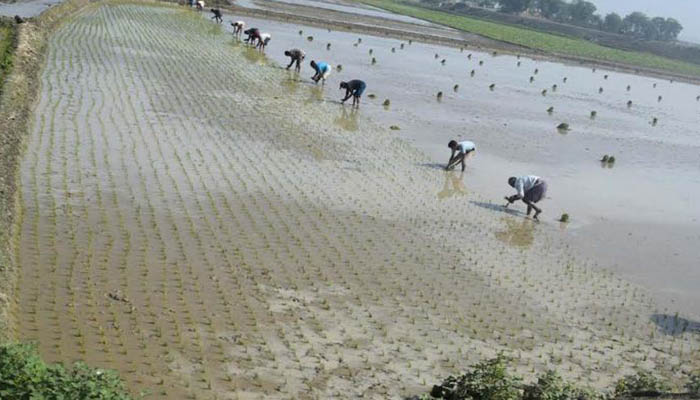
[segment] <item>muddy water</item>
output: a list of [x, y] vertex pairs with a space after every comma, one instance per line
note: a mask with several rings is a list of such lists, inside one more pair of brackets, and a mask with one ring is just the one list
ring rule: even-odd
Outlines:
[[11, 17], [17, 15], [25, 18], [37, 16], [47, 9], [62, 2], [62, 0], [32, 0], [28, 1], [19, 1], [12, 3], [8, 3], [0, 2], [0, 15], [8, 16]]
[[298, 79], [252, 49], [245, 48], [201, 15], [175, 6], [93, 5], [57, 31], [50, 40], [33, 127], [21, 169], [20, 274], [16, 291], [19, 331], [23, 339], [37, 341], [42, 355], [52, 361], [84, 360], [96, 366], [117, 369], [135, 391], [146, 389], [160, 398], [255, 399], [401, 398], [430, 390], [432, 382], [501, 351], [513, 356], [513, 367], [527, 376], [554, 366], [575, 382], [603, 387], [641, 363], [663, 375], [678, 377], [675, 366], [699, 367], [700, 336], [689, 330], [672, 331], [665, 317], [678, 309], [665, 310], [642, 288], [599, 269], [573, 255], [551, 224], [535, 224], [513, 209], [505, 213], [472, 185], [469, 174], [443, 173], [431, 167], [435, 162], [384, 126], [382, 109], [367, 102], [356, 114], [335, 104], [337, 79], [323, 88]]
[[[450, 156], [446, 144], [451, 138], [475, 140], [478, 150], [465, 176], [466, 186], [499, 202], [510, 191], [505, 182], [509, 175], [537, 174], [550, 182], [549, 198], [543, 203], [545, 223], [559, 230], [556, 220], [564, 211], [573, 218], [561, 233], [583, 255], [657, 291], [667, 301], [681, 302], [687, 311], [698, 311], [693, 305], [700, 304], [700, 269], [700, 254], [694, 248], [700, 238], [700, 208], [694, 200], [700, 193], [700, 137], [696, 134], [700, 118], [700, 87], [677, 82], [518, 57], [414, 43], [410, 45], [396, 40], [248, 19], [248, 24], [272, 33], [273, 40], [267, 51], [268, 57], [285, 66], [284, 48], [301, 47], [308, 53], [301, 77], [305, 82], [312, 73], [308, 63], [312, 58], [343, 66], [342, 72], [334, 71], [323, 93], [324, 102], [334, 102], [343, 94], [338, 89], [339, 80], [364, 79], [374, 100], [365, 95], [362, 109], [350, 119], [343, 117], [349, 112], [338, 106], [339, 121], [351, 128], [372, 120], [386, 127], [398, 124], [397, 138], [405, 139], [430, 155], [435, 168]], [[615, 155], [616, 163], [612, 166], [598, 162], [606, 154]], [[564, 121], [572, 128], [564, 133], [555, 128]], [[436, 193], [440, 192], [440, 173], [435, 170]], [[280, 93], [290, 90], [286, 82], [280, 82]], [[385, 98], [392, 102], [388, 110], [381, 105]], [[445, 93], [441, 102], [435, 98], [438, 91]]]
[[[313, 7], [365, 16], [382, 18], [400, 22], [404, 22], [427, 26], [437, 26], [429, 22], [411, 17], [392, 13], [372, 7], [358, 5], [346, 5], [340, 2], [336, 3], [332, 2], [309, 0], [286, 0], [280, 2], [282, 3], [307, 7]], [[275, 4], [270, 2], [251, 0], [235, 0], [234, 4], [241, 7], [250, 8], [266, 9], [275, 10]]]

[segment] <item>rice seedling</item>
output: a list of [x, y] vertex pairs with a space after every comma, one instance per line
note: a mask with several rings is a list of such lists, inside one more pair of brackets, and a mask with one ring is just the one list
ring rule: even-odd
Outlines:
[[565, 122], [561, 123], [557, 126], [557, 128], [558, 130], [563, 131], [569, 131], [570, 129], [570, 127], [568, 123], [563, 123]]
[[546, 113], [552, 114], [554, 112], [554, 108], [555, 107], [551, 106], [546, 110], [548, 112]]
[[597, 111], [594, 110], [590, 112], [590, 117], [591, 119], [595, 119], [597, 115]]
[[371, 62], [372, 65], [376, 64], [377, 61], [376, 58], [372, 57]]
[[626, 102], [628, 108], [632, 107], [633, 103], [630, 99], [627, 103]]
[[543, 89], [541, 92], [542, 97], [543, 96], [546, 96], [547, 92], [547, 89]]
[[459, 88], [459, 84], [455, 84], [453, 87], [453, 91], [456, 92], [457, 92]]
[[307, 37], [307, 41], [312, 42], [314, 39], [314, 37], [310, 35], [308, 36]]
[[391, 125], [390, 128], [390, 130], [400, 130], [400, 127], [396, 125]]
[[492, 91], [494, 90], [496, 86], [495, 83], [493, 83], [489, 85], [489, 89]]
[[483, 60], [480, 60], [479, 63], [480, 66], [483, 66], [484, 62]]
[[328, 50], [332, 49], [331, 48], [331, 43], [327, 43], [326, 48]]
[[470, 75], [472, 77], [476, 76], [475, 75], [475, 70], [471, 70]]
[[569, 222], [569, 214], [565, 213], [563, 213], [559, 219], [559, 222], [565, 223]]
[[385, 108], [390, 106], [390, 104], [391, 104], [389, 99], [385, 99], [383, 103], [382, 104]]
[[533, 83], [535, 79], [534, 76], [532, 76], [529, 78], [529, 82], [532, 83]]

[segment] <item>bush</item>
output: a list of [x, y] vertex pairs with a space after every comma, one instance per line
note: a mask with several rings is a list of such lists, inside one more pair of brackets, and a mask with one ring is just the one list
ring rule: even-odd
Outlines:
[[82, 363], [77, 363], [71, 368], [66, 368], [60, 364], [48, 365], [41, 359], [33, 345], [23, 344], [2, 344], [0, 348], [0, 399], [89, 399], [112, 400], [128, 400], [132, 399], [117, 374], [112, 371], [91, 368]]
[[615, 397], [643, 394], [658, 394], [666, 392], [670, 390], [669, 385], [649, 372], [645, 371], [639, 371], [634, 375], [629, 375], [619, 380], [615, 387]]
[[550, 370], [538, 378], [537, 382], [530, 385], [525, 386], [524, 391], [523, 400], [573, 400], [596, 399], [601, 397], [592, 392], [578, 388], [569, 383], [564, 381], [562, 377], [554, 371]]
[[689, 381], [685, 386], [685, 389], [690, 393], [696, 395], [700, 395], [700, 371], [696, 371], [695, 373], [691, 374]]
[[520, 398], [520, 389], [519, 391], [520, 378], [510, 375], [507, 370], [507, 360], [504, 356], [500, 355], [498, 357], [474, 365], [470, 371], [459, 377], [450, 377], [446, 379], [441, 386], [435, 386], [430, 394], [435, 397], [440, 397], [453, 400], [464, 400], [468, 399], [479, 400], [515, 400]]

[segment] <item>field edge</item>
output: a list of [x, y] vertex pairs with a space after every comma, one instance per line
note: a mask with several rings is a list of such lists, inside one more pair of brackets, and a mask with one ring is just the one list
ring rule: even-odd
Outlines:
[[18, 225], [22, 215], [19, 188], [19, 166], [24, 150], [25, 139], [31, 127], [33, 110], [39, 93], [39, 76], [44, 64], [48, 38], [53, 31], [65, 21], [78, 13], [90, 4], [90, 0], [67, 0], [67, 1], [22, 24], [14, 25], [15, 41], [12, 51], [12, 64], [2, 86], [0, 97], [0, 146], [3, 150], [0, 154], [0, 341], [14, 339], [16, 332], [13, 321], [15, 317], [15, 303], [13, 293], [15, 289], [17, 268], [16, 259], [16, 252]]

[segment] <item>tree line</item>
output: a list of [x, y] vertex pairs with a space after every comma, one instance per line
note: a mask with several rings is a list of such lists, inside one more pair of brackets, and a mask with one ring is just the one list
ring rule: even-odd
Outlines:
[[483, 7], [498, 8], [501, 12], [512, 13], [522, 13], [527, 11], [531, 13], [553, 21], [577, 25], [608, 32], [628, 35], [637, 39], [668, 41], [675, 40], [683, 29], [682, 25], [674, 18], [650, 17], [641, 12], [633, 12], [623, 18], [615, 12], [602, 16], [596, 13], [597, 7], [591, 2], [584, 0], [575, 0], [571, 1], [561, 0], [473, 0], [472, 2]]

